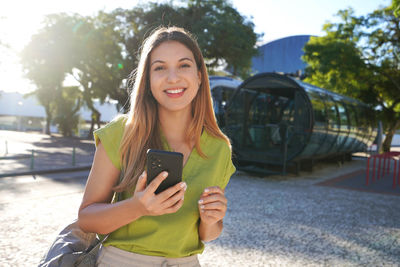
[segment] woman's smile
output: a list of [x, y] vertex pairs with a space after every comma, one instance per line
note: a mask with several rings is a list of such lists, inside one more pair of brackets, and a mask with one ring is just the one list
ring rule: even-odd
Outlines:
[[169, 89], [168, 89], [164, 91], [167, 95], [169, 97], [173, 98], [177, 98], [181, 97], [184, 93], [186, 89], [184, 88], [171, 88]]

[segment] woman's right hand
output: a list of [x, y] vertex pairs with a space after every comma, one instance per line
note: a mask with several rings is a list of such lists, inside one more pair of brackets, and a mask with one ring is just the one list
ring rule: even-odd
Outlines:
[[166, 214], [174, 213], [178, 211], [182, 206], [184, 201], [184, 194], [186, 190], [187, 186], [185, 182], [181, 182], [165, 190], [158, 194], [154, 194], [161, 182], [169, 175], [165, 171], [161, 173], [146, 187], [147, 173], [144, 171], [138, 180], [133, 197], [131, 199], [137, 206], [143, 216], [156, 216]]

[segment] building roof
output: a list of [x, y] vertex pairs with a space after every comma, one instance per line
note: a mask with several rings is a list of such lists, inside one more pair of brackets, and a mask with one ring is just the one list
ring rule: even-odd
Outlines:
[[304, 73], [306, 63], [300, 59], [304, 53], [302, 49], [309, 40], [312, 35], [297, 35], [287, 37], [269, 42], [263, 45], [258, 48], [260, 54], [256, 57], [253, 57], [252, 62], [252, 68], [255, 73], [270, 72], [295, 73], [300, 70]]
[[[33, 117], [46, 118], [44, 107], [39, 104], [35, 96], [31, 96], [24, 98], [23, 94], [15, 92], [0, 92], [0, 116], [22, 116]], [[115, 104], [109, 103], [100, 104], [99, 101], [94, 100], [94, 105], [97, 110], [101, 113], [101, 121], [109, 121], [113, 119], [118, 113]], [[85, 107], [81, 107], [80, 114], [83, 119], [89, 121], [91, 120], [91, 111]]]

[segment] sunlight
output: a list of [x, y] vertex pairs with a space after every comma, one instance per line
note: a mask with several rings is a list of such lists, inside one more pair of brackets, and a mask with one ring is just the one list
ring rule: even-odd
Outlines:
[[2, 6], [0, 13], [0, 29], [1, 43], [7, 45], [8, 47], [1, 46], [0, 61], [0, 91], [4, 91], [9, 92], [14, 91], [22, 93], [27, 93], [35, 89], [28, 79], [24, 78], [22, 74], [22, 69], [20, 62], [19, 53], [29, 41], [31, 36], [40, 25], [43, 15], [40, 14], [40, 5], [33, 5], [33, 2], [24, 3], [25, 8], [21, 8], [21, 4], [20, 1], [14, 1]]
[[[20, 62], [19, 54], [25, 46], [30, 40], [31, 36], [37, 32], [41, 28], [45, 15], [63, 12], [71, 14], [76, 13], [84, 15], [94, 15], [100, 10], [110, 11], [118, 7], [129, 8], [138, 4], [138, 2], [146, 2], [135, 0], [131, 1], [121, 0], [110, 1], [104, 0], [99, 0], [95, 2], [76, 0], [62, 1], [40, 0], [32, 1], [14, 0], [2, 5], [0, 13], [0, 91], [27, 93], [35, 90], [35, 86], [24, 76]], [[3, 43], [9, 45], [9, 48], [4, 47]], [[70, 80], [66, 82], [69, 84]]]
[[[22, 68], [20, 62], [19, 53], [29, 41], [32, 35], [39, 30], [46, 14], [65, 12], [93, 16], [100, 10], [109, 11], [119, 7], [129, 9], [140, 3], [149, 2], [144, 0], [119, 0], [109, 1], [105, 0], [89, 1], [73, 0], [63, 1], [38, 0], [34, 1], [14, 0], [2, 5], [0, 11], [0, 91], [15, 91], [26, 93], [36, 88], [23, 75]], [[256, 32], [265, 34], [262, 43], [268, 40], [280, 38], [291, 35], [304, 34], [319, 35], [321, 31], [323, 22], [331, 19], [337, 10], [345, 8], [351, 4], [353, 8], [360, 13], [370, 12], [380, 4], [387, 4], [391, 0], [375, 0], [371, 1], [355, 0], [349, 2], [345, 0], [331, 1], [320, 1], [317, 5], [314, 0], [305, 0], [298, 4], [296, 0], [269, 1], [259, 1], [251, 0], [247, 1], [233, 0], [234, 6], [238, 8], [240, 12], [253, 20]], [[298, 14], [299, 10], [303, 13], [300, 20]], [[4, 48], [4, 43], [9, 44], [10, 48]], [[286, 6], [292, 6], [287, 10]]]

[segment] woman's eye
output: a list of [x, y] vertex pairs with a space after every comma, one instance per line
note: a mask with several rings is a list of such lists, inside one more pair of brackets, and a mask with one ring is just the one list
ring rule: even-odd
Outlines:
[[162, 66], [158, 66], [154, 68], [154, 72], [155, 71], [163, 70], [165, 68]]
[[181, 68], [189, 68], [192, 67], [188, 64], [183, 64], [182, 63]]

